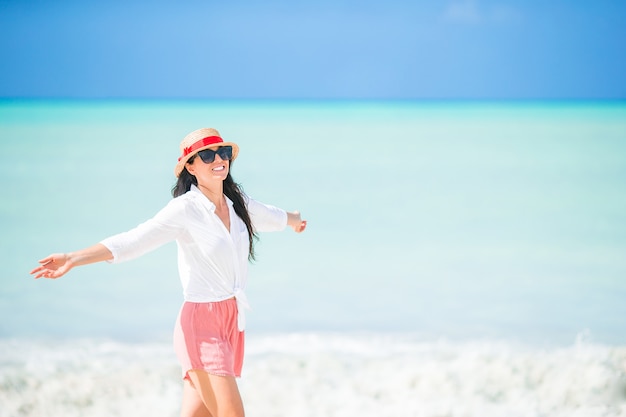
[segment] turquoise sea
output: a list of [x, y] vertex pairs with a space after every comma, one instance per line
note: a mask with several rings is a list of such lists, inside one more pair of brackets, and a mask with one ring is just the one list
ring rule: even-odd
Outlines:
[[242, 149], [232, 171], [249, 196], [303, 214], [309, 225], [302, 236], [289, 231], [261, 235], [247, 293], [253, 309], [248, 315], [248, 352], [241, 384], [247, 415], [254, 416], [626, 416], [626, 102], [144, 101], [22, 101], [0, 100], [0, 173], [5, 191], [0, 208], [0, 266], [0, 416], [73, 416], [178, 415], [180, 378], [170, 344], [172, 327], [182, 299], [173, 243], [123, 265], [98, 264], [76, 269], [60, 280], [33, 280], [27, 273], [48, 253], [75, 250], [132, 227], [155, 214], [170, 199], [179, 142], [186, 133], [200, 127], [214, 127]]

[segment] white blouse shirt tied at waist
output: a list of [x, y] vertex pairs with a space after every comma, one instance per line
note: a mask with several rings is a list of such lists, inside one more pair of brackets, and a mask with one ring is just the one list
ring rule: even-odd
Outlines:
[[[109, 237], [100, 242], [113, 253], [113, 264], [136, 258], [174, 239], [178, 247], [178, 267], [185, 301], [200, 303], [205, 302], [216, 302], [236, 297], [238, 309], [238, 327], [241, 332], [245, 329], [245, 318], [244, 309], [250, 308], [244, 291], [247, 283], [249, 238], [245, 224], [234, 211], [232, 200], [226, 198], [229, 210], [230, 224], [230, 232], [215, 212], [215, 205], [193, 184], [189, 192], [173, 199], [151, 219], [126, 232]], [[253, 227], [256, 232], [275, 231], [283, 230], [287, 224], [287, 212], [276, 207], [264, 204], [244, 196]]]

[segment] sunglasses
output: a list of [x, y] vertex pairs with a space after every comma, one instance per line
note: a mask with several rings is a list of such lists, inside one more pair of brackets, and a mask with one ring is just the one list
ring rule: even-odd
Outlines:
[[215, 150], [208, 149], [202, 150], [198, 152], [198, 156], [201, 158], [204, 163], [208, 164], [214, 162], [216, 153], [223, 160], [232, 160], [232, 146], [223, 146]]

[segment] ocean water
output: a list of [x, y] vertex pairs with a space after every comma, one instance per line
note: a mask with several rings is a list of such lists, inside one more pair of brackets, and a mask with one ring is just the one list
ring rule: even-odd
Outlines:
[[240, 385], [248, 416], [626, 416], [626, 105], [622, 102], [240, 102], [0, 101], [0, 172], [5, 190], [0, 209], [0, 262], [5, 267], [0, 282], [0, 416], [73, 416], [178, 415], [181, 388], [179, 371], [171, 346], [171, 330], [182, 299], [173, 243], [136, 260], [120, 265], [98, 264], [76, 269], [60, 280], [34, 280], [27, 274], [46, 254], [82, 248], [149, 218], [169, 200], [180, 138], [197, 127], [212, 126], [242, 147], [232, 173], [252, 197], [291, 210], [298, 209], [308, 221], [307, 233], [298, 236], [289, 231], [262, 235], [250, 274], [247, 355]]

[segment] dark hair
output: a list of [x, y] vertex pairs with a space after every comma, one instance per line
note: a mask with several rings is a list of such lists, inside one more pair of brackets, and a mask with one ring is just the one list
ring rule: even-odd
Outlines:
[[[254, 240], [258, 239], [257, 235], [254, 231], [248, 211], [245, 202], [241, 186], [234, 181], [229, 171], [227, 176], [223, 183], [223, 190], [225, 195], [233, 202], [233, 206], [235, 213], [239, 216], [246, 226], [248, 232], [249, 242], [249, 248], [248, 259], [251, 261], [255, 259], [254, 248]], [[174, 198], [184, 194], [190, 190], [192, 184], [197, 186], [197, 180], [185, 167], [180, 174], [176, 183], [172, 189], [172, 194]], [[190, 163], [194, 161], [196, 154], [187, 161]], [[231, 159], [230, 165], [231, 169], [233, 161]]]

